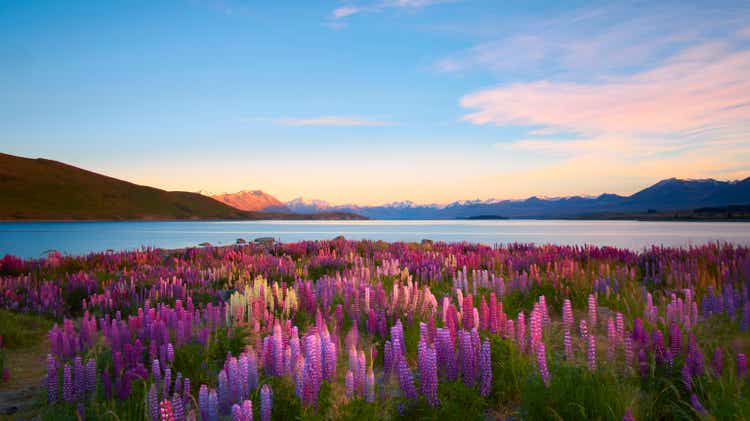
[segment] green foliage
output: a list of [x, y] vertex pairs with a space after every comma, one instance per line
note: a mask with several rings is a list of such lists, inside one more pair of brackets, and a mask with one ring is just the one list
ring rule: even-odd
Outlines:
[[215, 384], [217, 376], [219, 361], [212, 361], [207, 359], [204, 346], [197, 343], [190, 344], [175, 348], [175, 358], [173, 364], [173, 371], [176, 373], [182, 373], [183, 377], [190, 378], [192, 383], [197, 385], [204, 384]]
[[209, 344], [208, 358], [212, 360], [223, 362], [228, 354], [238, 355], [244, 350], [246, 333], [242, 328], [238, 327], [229, 328], [223, 327], [218, 329], [211, 337]]
[[427, 405], [426, 401], [422, 398], [417, 402], [410, 405], [406, 405], [405, 409], [399, 418], [413, 420], [413, 419], [438, 421], [441, 420], [480, 420], [484, 418], [488, 403], [487, 400], [480, 395], [476, 387], [469, 388], [460, 381], [439, 383], [438, 396], [440, 404], [433, 408]]
[[10, 350], [26, 348], [36, 345], [43, 341], [47, 333], [54, 323], [45, 316], [20, 313], [4, 310], [0, 310], [0, 335], [3, 337], [4, 347]]
[[545, 386], [539, 376], [530, 376], [522, 389], [521, 412], [524, 419], [533, 420], [551, 420], [555, 419], [570, 420], [578, 419], [595, 420], [621, 420], [626, 408], [636, 404], [638, 400], [637, 387], [617, 377], [613, 371], [601, 369], [591, 373], [586, 367], [567, 364], [550, 364], [551, 380], [549, 387]]
[[520, 400], [522, 389], [528, 378], [534, 374], [534, 367], [529, 359], [520, 353], [516, 346], [511, 341], [505, 340], [497, 336], [490, 336], [491, 345], [492, 367], [493, 374], [492, 383], [492, 400], [503, 406], [513, 405]]

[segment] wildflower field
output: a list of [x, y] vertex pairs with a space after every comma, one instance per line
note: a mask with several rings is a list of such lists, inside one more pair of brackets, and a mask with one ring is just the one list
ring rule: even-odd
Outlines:
[[[717, 244], [678, 249], [657, 247], [639, 252], [613, 248], [514, 244], [494, 247], [465, 243], [394, 243], [338, 240], [282, 244], [98, 253], [78, 257], [55, 254], [29, 261], [7, 256], [0, 261], [0, 319], [4, 319], [0, 352], [0, 391], [14, 376], [2, 362], [21, 350], [36, 346], [37, 391], [25, 417], [46, 420], [336, 420], [428, 419], [433, 420], [555, 420], [750, 419], [750, 389], [746, 357], [750, 347], [750, 248]], [[35, 321], [39, 335], [35, 335], [28, 319]]]

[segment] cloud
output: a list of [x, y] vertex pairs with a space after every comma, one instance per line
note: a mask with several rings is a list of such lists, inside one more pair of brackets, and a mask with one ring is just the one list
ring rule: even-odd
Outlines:
[[337, 8], [333, 10], [332, 15], [333, 19], [340, 19], [360, 13], [379, 12], [388, 9], [397, 8], [403, 8], [418, 9], [441, 3], [445, 3], [452, 0], [382, 0], [382, 1], [370, 3], [360, 6], [349, 4]]
[[653, 69], [624, 77], [615, 77], [598, 83], [575, 83], [543, 81], [520, 83], [483, 90], [465, 96], [460, 100], [461, 106], [475, 110], [464, 116], [464, 120], [474, 124], [517, 125], [535, 125], [589, 134], [613, 133], [648, 134], [667, 134], [709, 126], [729, 125], [738, 130], [748, 130], [746, 122], [750, 120], [750, 79], [745, 76], [750, 73], [750, 50], [732, 50], [726, 43], [714, 42], [686, 49]]
[[336, 8], [332, 13], [334, 18], [337, 19], [352, 15], [357, 13], [361, 11], [362, 10], [357, 7], [353, 6], [341, 6], [343, 7]]
[[451, 73], [475, 70], [490, 71], [504, 79], [529, 80], [548, 78], [571, 80], [587, 80], [605, 75], [623, 75], [656, 65], [675, 51], [714, 38], [740, 38], [745, 31], [736, 16], [750, 13], [750, 6], [739, 9], [717, 5], [713, 7], [692, 7], [660, 4], [656, 2], [635, 7], [629, 3], [615, 3], [600, 7], [589, 7], [564, 13], [554, 18], [534, 19], [522, 22], [508, 21], [495, 22], [492, 31], [478, 31], [475, 26], [463, 28], [466, 35], [473, 34], [478, 39], [469, 47], [437, 59], [432, 67], [438, 72]]
[[353, 116], [319, 116], [321, 117], [303, 118], [286, 118], [275, 120], [276, 123], [287, 126], [321, 126], [344, 127], [362, 127], [383, 126], [387, 125], [386, 123], [378, 120]]

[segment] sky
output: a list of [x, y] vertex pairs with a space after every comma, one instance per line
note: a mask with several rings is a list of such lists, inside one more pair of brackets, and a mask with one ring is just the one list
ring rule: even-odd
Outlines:
[[133, 182], [173, 190], [226, 192], [258, 188], [286, 201], [299, 196], [337, 203], [378, 204], [404, 200], [422, 203], [610, 193], [629, 194], [667, 177], [739, 179], [750, 175], [750, 1], [615, 2], [478, 0], [244, 1], [237, 0], [21, 1], [0, 0], [0, 152], [58, 160]]

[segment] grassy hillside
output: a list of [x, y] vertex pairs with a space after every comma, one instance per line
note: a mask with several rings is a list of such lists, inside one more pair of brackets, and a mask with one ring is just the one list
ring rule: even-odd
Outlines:
[[[188, 192], [172, 192], [127, 182], [47, 159], [29, 159], [0, 153], [0, 219], [11, 220], [92, 220], [165, 219], [299, 219], [299, 215], [280, 213], [248, 212], [239, 210], [206, 196]], [[310, 219], [349, 219], [355, 217], [347, 214], [317, 215]]]

